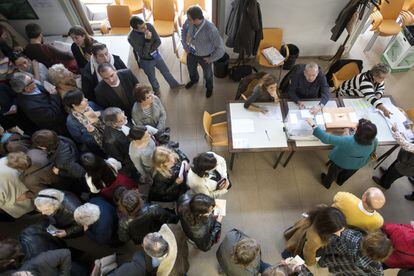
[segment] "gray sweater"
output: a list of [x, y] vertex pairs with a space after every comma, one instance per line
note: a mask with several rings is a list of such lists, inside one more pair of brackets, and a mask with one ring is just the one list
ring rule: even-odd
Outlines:
[[166, 112], [164, 107], [161, 102], [161, 101], [158, 97], [154, 95], [153, 97], [152, 112], [152, 116], [146, 116], [143, 111], [140, 103], [136, 102], [133, 107], [132, 112], [132, 118], [136, 126], [144, 126], [149, 125], [159, 130], [159, 131], [163, 131], [166, 127]]
[[140, 59], [149, 60], [153, 59], [150, 53], [158, 49], [161, 44], [161, 41], [154, 27], [150, 23], [146, 23], [147, 28], [152, 34], [151, 39], [145, 39], [145, 33], [134, 30], [131, 30], [128, 36], [128, 41], [132, 47], [134, 52]]

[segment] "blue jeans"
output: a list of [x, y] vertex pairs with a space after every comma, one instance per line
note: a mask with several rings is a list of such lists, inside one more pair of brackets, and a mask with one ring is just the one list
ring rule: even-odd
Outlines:
[[203, 70], [203, 74], [206, 82], [206, 86], [207, 90], [212, 90], [213, 88], [213, 77], [212, 64], [207, 63], [204, 61], [204, 57], [194, 55], [190, 53], [188, 53], [187, 58], [187, 67], [188, 69], [191, 82], [196, 83], [197, 83], [199, 79], [199, 75], [197, 69], [199, 63]]
[[160, 86], [156, 78], [155, 72], [155, 68], [157, 68], [161, 73], [171, 88], [175, 88], [180, 85], [170, 72], [161, 55], [157, 58], [152, 60], [145, 60], [141, 59], [139, 62], [140, 67], [143, 69], [149, 80], [153, 89], [153, 90], [158, 91]]

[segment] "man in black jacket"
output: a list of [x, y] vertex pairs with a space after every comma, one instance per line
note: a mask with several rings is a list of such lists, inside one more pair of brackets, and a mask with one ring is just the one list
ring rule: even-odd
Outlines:
[[155, 68], [158, 69], [168, 83], [171, 89], [179, 88], [181, 86], [174, 77], [173, 77], [158, 50], [158, 49], [162, 41], [151, 23], [146, 23], [140, 18], [137, 15], [130, 18], [130, 24], [132, 28], [128, 36], [128, 41], [133, 49], [133, 52], [138, 64], [144, 71], [148, 78], [155, 93], [158, 93], [160, 86], [156, 78], [155, 72]]
[[44, 86], [37, 85], [32, 77], [23, 73], [15, 73], [10, 82], [11, 86], [16, 93], [18, 93], [16, 102], [18, 111], [24, 114], [36, 127], [36, 129], [48, 129], [56, 131], [59, 134], [69, 136], [68, 132], [66, 128], [66, 115], [62, 108], [60, 96], [56, 94], [52, 94], [43, 87]]
[[95, 43], [92, 48], [92, 55], [90, 61], [86, 65], [81, 71], [82, 79], [81, 77], [82, 85], [82, 90], [86, 98], [92, 101], [96, 101], [94, 89], [98, 84], [101, 79], [97, 71], [98, 66], [103, 63], [111, 63], [116, 70], [124, 69], [128, 69], [124, 63], [119, 56], [110, 54], [105, 44], [99, 43]]
[[129, 133], [130, 128], [127, 124], [127, 119], [122, 110], [116, 107], [108, 107], [103, 113], [103, 119], [105, 126], [103, 137], [103, 148], [105, 152], [108, 156], [112, 157], [122, 163], [122, 169], [119, 171], [130, 177], [138, 181], [139, 177], [137, 170], [134, 165], [129, 156], [129, 146], [130, 142], [127, 136]]
[[104, 108], [113, 107], [117, 107], [125, 111], [128, 118], [131, 118], [131, 113], [135, 100], [133, 95], [133, 91], [134, 87], [138, 84], [138, 80], [134, 75], [131, 70], [128, 69], [116, 71], [116, 70], [111, 64], [107, 63], [99, 64], [98, 72], [102, 79], [99, 83], [95, 89], [96, 101], [97, 104]]

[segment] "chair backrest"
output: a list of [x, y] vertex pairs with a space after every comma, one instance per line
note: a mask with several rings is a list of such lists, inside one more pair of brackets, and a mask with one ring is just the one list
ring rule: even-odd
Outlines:
[[261, 50], [272, 46], [279, 50], [280, 50], [283, 36], [283, 29], [279, 28], [264, 28], [263, 31], [263, 39], [260, 43], [259, 48], [259, 52], [261, 52]]
[[410, 108], [404, 111], [406, 112], [408, 119], [409, 119], [414, 122], [414, 108]]
[[380, 6], [380, 12], [383, 17], [383, 19], [393, 20], [397, 20], [398, 17], [403, 7], [404, 3], [405, 0], [391, 0], [387, 1], [383, 0]]
[[186, 13], [187, 9], [191, 6], [198, 5], [203, 10], [205, 10], [206, 5], [205, 4], [205, 0], [184, 0], [183, 8], [183, 12]]
[[112, 28], [118, 27], [119, 28], [130, 27], [129, 21], [131, 16], [130, 8], [126, 5], [108, 5], [107, 7], [107, 11], [108, 19]]
[[403, 5], [402, 10], [407, 11], [411, 11], [411, 10], [414, 6], [414, 0], [405, 0]]
[[148, 10], [152, 11], [152, 5], [153, 7], [152, 3], [152, 0], [143, 0], [145, 8]]
[[332, 74], [339, 80], [343, 81], [351, 79], [355, 76], [359, 74], [360, 72], [359, 68], [356, 62], [350, 62], [342, 67], [340, 70]]
[[122, 1], [122, 5], [126, 5], [129, 6], [131, 11], [134, 9], [142, 9], [144, 8], [144, 4], [143, 0], [120, 0]]
[[175, 17], [175, 13], [174, 2], [173, 0], [153, 0], [152, 6], [153, 10], [153, 19], [155, 20], [174, 21]]
[[209, 141], [211, 141], [212, 138], [210, 134], [210, 129], [212, 122], [212, 118], [210, 114], [206, 111], [204, 111], [203, 118], [203, 126], [205, 134], [209, 137]]

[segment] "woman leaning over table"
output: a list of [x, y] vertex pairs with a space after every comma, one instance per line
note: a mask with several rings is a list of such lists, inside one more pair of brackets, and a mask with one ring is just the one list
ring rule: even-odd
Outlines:
[[322, 143], [333, 145], [333, 149], [329, 154], [330, 165], [327, 174], [323, 173], [321, 175], [321, 180], [322, 184], [325, 188], [329, 189], [334, 180], [340, 186], [356, 172], [368, 163], [371, 155], [375, 152], [378, 142], [376, 138], [377, 132], [377, 128], [371, 121], [364, 119], [360, 119], [355, 131], [355, 135], [350, 135], [338, 136], [329, 134], [318, 127], [312, 118], [308, 118], [307, 121], [309, 125], [313, 128], [313, 135], [320, 139]]
[[277, 82], [274, 76], [270, 74], [266, 74], [261, 78], [259, 82], [254, 88], [251, 95], [248, 98], [244, 104], [244, 108], [245, 108], [251, 111], [260, 112], [266, 114], [267, 110], [253, 103], [258, 102], [278, 102], [279, 100], [277, 92]]

